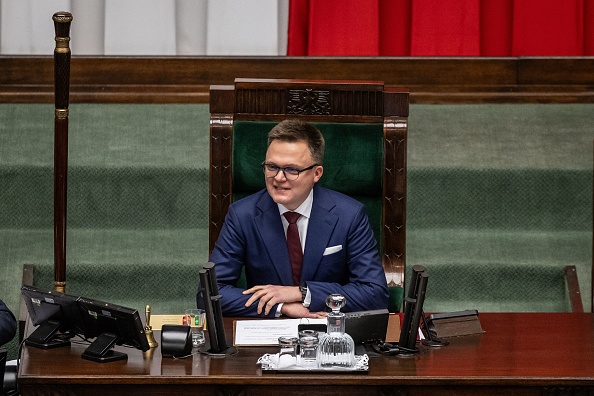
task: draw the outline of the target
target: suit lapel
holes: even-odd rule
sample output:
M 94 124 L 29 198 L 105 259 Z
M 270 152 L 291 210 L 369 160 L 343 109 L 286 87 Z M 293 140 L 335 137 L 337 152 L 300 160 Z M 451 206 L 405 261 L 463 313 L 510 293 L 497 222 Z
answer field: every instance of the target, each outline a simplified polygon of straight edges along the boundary
M 313 279 L 317 270 L 324 251 L 328 244 L 330 238 L 338 220 L 338 216 L 334 215 L 331 211 L 335 205 L 334 201 L 329 198 L 322 188 L 314 187 L 314 194 L 313 203 L 308 227 L 306 245 L 304 253 L 302 272 L 302 279 Z
M 268 193 L 264 193 L 257 205 L 262 214 L 255 218 L 255 223 L 263 243 L 267 251 L 273 267 L 274 267 L 283 285 L 292 285 L 292 275 L 289 255 L 285 236 L 277 205 L 271 198 Z

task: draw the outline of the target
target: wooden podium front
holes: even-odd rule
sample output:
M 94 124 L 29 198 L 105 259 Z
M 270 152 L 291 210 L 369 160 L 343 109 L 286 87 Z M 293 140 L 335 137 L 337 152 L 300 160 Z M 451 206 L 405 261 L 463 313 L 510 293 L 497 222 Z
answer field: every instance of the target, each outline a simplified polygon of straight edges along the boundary
M 394 356 L 370 356 L 369 371 L 365 374 L 315 374 L 262 372 L 256 362 L 264 353 L 276 353 L 275 347 L 240 347 L 235 355 L 223 357 L 192 356 L 186 359 L 162 359 L 159 347 L 143 354 L 135 349 L 116 347 L 129 355 L 128 360 L 102 364 L 83 360 L 80 356 L 87 345 L 74 343 L 71 347 L 45 350 L 23 346 L 19 376 L 21 395 L 28 395 L 212 395 L 363 395 L 562 395 L 594 394 L 594 315 L 587 313 L 483 313 L 478 316 L 485 333 L 448 339 L 451 345 L 430 349 L 424 346 L 420 354 L 412 357 Z M 225 318 L 227 339 L 231 340 L 232 319 Z M 159 342 L 161 336 L 156 331 L 156 337 Z

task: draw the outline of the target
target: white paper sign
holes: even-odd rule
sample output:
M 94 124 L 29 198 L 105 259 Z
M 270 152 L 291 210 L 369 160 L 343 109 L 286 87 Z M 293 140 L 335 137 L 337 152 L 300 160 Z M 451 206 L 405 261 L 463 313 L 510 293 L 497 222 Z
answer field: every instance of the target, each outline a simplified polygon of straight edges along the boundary
M 272 319 L 268 320 L 238 320 L 234 322 L 234 345 L 238 346 L 243 345 L 278 345 L 278 338 L 281 336 L 298 336 L 298 328 L 299 324 L 327 324 L 327 319 Z

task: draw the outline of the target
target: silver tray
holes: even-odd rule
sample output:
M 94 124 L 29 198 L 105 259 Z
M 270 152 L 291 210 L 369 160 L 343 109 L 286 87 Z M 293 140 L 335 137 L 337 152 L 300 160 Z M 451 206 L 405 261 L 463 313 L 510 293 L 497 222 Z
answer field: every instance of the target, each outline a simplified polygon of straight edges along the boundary
M 275 354 L 266 354 L 260 357 L 257 362 L 261 367 L 263 372 L 288 372 L 297 373 L 295 372 L 318 373 L 364 373 L 368 373 L 368 365 L 369 359 L 367 354 L 359 355 L 355 355 L 355 366 L 348 368 L 334 367 L 330 368 L 308 367 L 298 365 L 298 364 L 282 367 L 278 367 L 278 359 L 279 353 Z

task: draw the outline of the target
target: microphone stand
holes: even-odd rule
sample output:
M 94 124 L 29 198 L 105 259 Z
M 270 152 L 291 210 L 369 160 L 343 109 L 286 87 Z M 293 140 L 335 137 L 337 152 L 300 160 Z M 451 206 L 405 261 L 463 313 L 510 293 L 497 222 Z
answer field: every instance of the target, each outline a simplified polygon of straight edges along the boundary
M 200 277 L 202 297 L 205 309 L 207 326 L 209 335 L 210 349 L 202 352 L 211 355 L 219 355 L 223 356 L 233 354 L 237 352 L 236 347 L 228 346 L 226 339 L 221 305 L 219 300 L 223 297 L 219 293 L 218 285 L 216 280 L 215 263 L 207 263 L 199 273 Z

